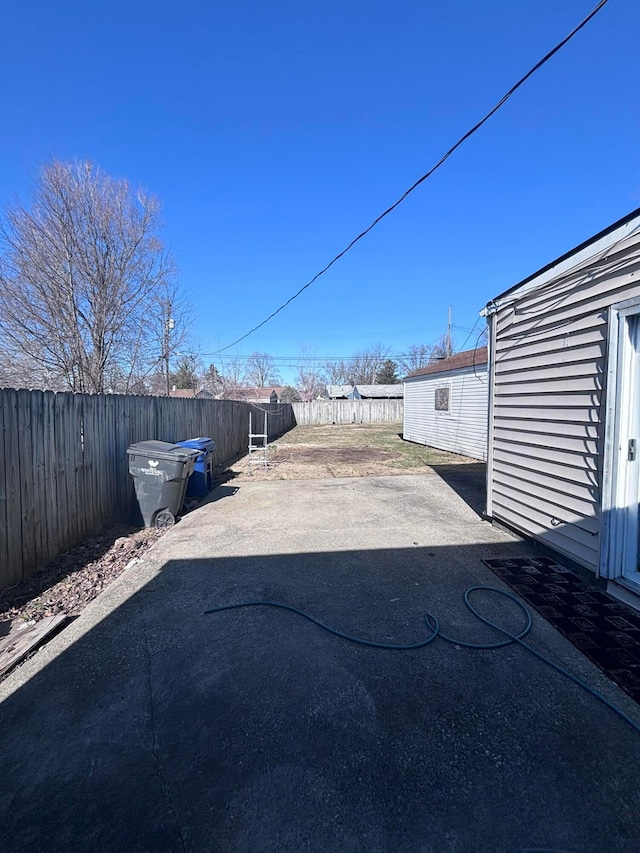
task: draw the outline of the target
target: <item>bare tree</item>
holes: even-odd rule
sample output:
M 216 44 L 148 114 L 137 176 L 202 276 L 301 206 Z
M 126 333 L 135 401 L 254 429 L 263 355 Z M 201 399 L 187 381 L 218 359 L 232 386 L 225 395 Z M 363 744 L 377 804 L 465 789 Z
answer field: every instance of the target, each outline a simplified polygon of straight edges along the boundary
M 63 386 L 64 380 L 60 375 L 46 371 L 16 353 L 11 353 L 0 346 L 0 388 L 41 388 L 45 390 L 55 390 Z
M 308 400 L 313 399 L 324 393 L 327 383 L 327 379 L 326 375 L 320 368 L 310 365 L 299 365 L 296 375 L 296 386 L 304 399 Z
M 296 385 L 303 398 L 307 400 L 313 399 L 324 393 L 327 383 L 327 377 L 325 371 L 317 363 L 313 361 L 313 356 L 308 348 L 303 346 L 299 352 L 299 356 L 301 360 L 297 367 L 296 380 Z
M 355 353 L 351 361 L 349 382 L 353 384 L 376 384 L 378 376 L 382 370 L 383 364 L 387 358 L 389 353 L 389 348 L 379 343 L 371 347 L 362 351 Z
M 407 351 L 398 356 L 398 367 L 401 374 L 406 375 L 427 366 L 431 363 L 432 346 L 423 344 L 412 344 Z
M 32 204 L 29 208 L 18 202 L 8 209 L 0 228 L 0 349 L 3 359 L 23 364 L 27 375 L 41 387 L 57 387 L 92 393 L 103 393 L 114 382 L 116 390 L 127 390 L 154 371 L 166 353 L 159 350 L 152 329 L 155 317 L 166 323 L 161 300 L 169 293 L 177 294 L 173 262 L 160 239 L 160 203 L 140 190 L 134 193 L 127 181 L 114 179 L 89 162 L 70 164 L 54 160 L 42 169 L 35 184 Z
M 197 354 L 190 352 L 190 336 L 193 317 L 191 304 L 174 281 L 166 281 L 156 290 L 151 308 L 145 333 L 140 332 L 137 338 L 137 346 L 136 357 L 130 360 L 131 366 L 136 365 L 139 372 L 141 365 L 139 356 L 146 351 L 148 365 L 147 370 L 159 371 L 164 376 L 164 386 L 163 393 L 168 396 L 171 387 L 172 357 L 192 359 L 193 372 L 197 372 L 201 366 Z
M 276 385 L 280 382 L 280 375 L 275 365 L 273 357 L 266 353 L 255 352 L 248 358 L 245 374 L 245 379 L 248 384 L 257 387 L 264 387 Z
M 352 358 L 325 362 L 323 366 L 325 377 L 328 383 L 333 385 L 358 384 L 375 384 L 379 373 L 389 353 L 389 348 L 380 343 L 378 343 L 370 347 L 355 353 Z
M 430 362 L 433 363 L 433 362 L 449 358 L 455 353 L 455 347 L 453 339 L 449 333 L 446 333 L 431 349 Z
M 241 390 L 245 385 L 245 366 L 241 358 L 232 358 L 224 361 L 219 368 L 220 380 L 220 396 L 225 399 L 236 399 L 240 396 Z
M 334 361 L 326 361 L 323 366 L 323 371 L 327 384 L 336 385 L 342 385 L 349 384 L 350 380 L 351 369 L 349 360 L 338 360 Z

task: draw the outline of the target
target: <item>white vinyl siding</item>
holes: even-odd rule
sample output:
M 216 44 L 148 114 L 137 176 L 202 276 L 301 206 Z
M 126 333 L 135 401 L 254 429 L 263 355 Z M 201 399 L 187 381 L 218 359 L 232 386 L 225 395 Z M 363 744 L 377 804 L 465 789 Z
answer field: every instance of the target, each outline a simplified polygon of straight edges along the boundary
M 492 517 L 538 539 L 596 572 L 599 563 L 600 523 L 609 307 L 618 301 L 640 295 L 640 234 L 632 233 L 590 258 L 581 252 L 581 262 L 574 266 L 565 261 L 565 270 L 555 280 L 547 271 L 540 286 L 530 283 L 519 298 L 517 291 L 504 297 L 503 304 L 490 319 L 495 326 L 495 349 L 492 355 L 492 431 L 489 500 Z
M 405 384 L 403 437 L 407 440 L 482 460 L 486 459 L 488 387 L 487 366 L 483 365 L 465 368 L 408 379 Z M 436 390 L 440 388 L 449 388 L 449 411 L 437 411 L 436 406 Z

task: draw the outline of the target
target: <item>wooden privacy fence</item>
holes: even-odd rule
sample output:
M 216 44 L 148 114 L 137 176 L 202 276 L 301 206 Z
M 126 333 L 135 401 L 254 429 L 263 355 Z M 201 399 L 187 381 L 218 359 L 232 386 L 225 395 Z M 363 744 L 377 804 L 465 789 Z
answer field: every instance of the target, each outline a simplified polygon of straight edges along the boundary
M 369 423 L 399 423 L 403 422 L 404 404 L 402 399 L 384 399 L 368 400 L 319 400 L 292 404 L 293 410 L 297 424 L 306 425 Z
M 268 411 L 269 439 L 276 437 L 295 425 L 291 405 L 265 405 L 257 408 L 243 402 L 116 395 L 91 395 L 0 389 L 0 589 L 10 586 L 103 527 L 107 522 L 128 516 L 134 499 L 133 481 L 128 472 L 127 447 L 134 442 L 151 439 L 173 442 L 202 435 L 215 439 L 214 465 L 248 448 L 249 411 L 254 411 L 254 431 L 262 430 L 264 410 Z

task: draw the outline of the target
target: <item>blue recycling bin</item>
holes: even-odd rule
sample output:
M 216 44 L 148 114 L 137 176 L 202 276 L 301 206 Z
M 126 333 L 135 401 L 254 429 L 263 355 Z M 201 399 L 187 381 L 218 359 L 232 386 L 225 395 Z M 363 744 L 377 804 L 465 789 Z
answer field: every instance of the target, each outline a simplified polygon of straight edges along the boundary
M 199 437 L 176 442 L 177 445 L 200 451 L 196 459 L 193 472 L 189 478 L 187 485 L 186 497 L 204 498 L 212 490 L 213 484 L 212 470 L 213 466 L 212 457 L 215 446 L 215 441 L 207 437 Z

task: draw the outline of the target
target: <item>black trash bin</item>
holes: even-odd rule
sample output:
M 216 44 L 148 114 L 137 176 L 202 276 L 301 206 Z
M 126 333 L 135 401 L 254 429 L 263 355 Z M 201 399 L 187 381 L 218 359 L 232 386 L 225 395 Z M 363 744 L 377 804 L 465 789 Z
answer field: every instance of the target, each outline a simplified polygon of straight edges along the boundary
M 149 440 L 132 444 L 128 449 L 129 472 L 133 475 L 136 494 L 145 527 L 165 527 L 173 525 L 183 506 L 187 484 L 199 454 L 198 450 L 155 440 Z

